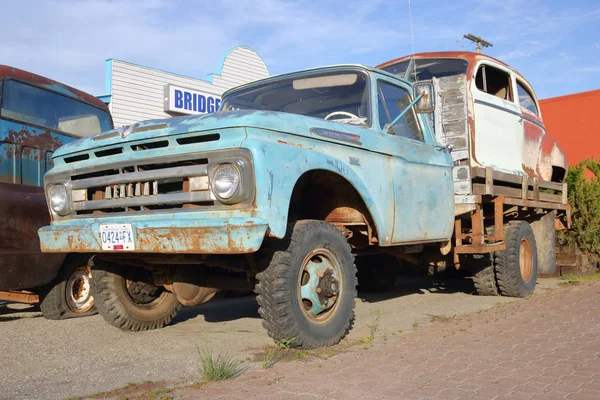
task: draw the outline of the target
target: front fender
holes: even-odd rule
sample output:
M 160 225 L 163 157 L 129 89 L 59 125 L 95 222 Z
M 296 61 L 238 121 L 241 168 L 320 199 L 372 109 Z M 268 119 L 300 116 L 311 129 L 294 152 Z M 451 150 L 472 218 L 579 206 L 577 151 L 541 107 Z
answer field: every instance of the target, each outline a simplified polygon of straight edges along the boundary
M 385 244 L 391 236 L 394 215 L 393 192 L 389 171 L 389 160 L 387 156 L 364 149 L 359 149 L 338 144 L 270 131 L 248 129 L 248 138 L 241 145 L 251 151 L 254 159 L 256 175 L 256 193 L 257 215 L 269 221 L 270 235 L 280 238 L 285 236 L 292 193 L 298 179 L 307 172 L 314 170 L 325 170 L 339 175 L 352 184 L 363 200 L 373 220 L 381 244 Z

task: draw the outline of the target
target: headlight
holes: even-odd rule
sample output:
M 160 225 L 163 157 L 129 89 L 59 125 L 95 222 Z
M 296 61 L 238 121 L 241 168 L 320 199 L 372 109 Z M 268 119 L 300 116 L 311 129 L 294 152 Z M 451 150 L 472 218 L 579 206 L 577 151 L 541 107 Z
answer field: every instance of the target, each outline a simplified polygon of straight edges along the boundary
M 70 213 L 69 195 L 67 188 L 64 184 L 56 184 L 50 189 L 49 194 L 49 201 L 51 209 L 56 213 L 62 216 L 64 216 Z
M 214 170 L 211 181 L 211 187 L 213 192 L 219 199 L 226 200 L 231 199 L 236 194 L 239 189 L 241 181 L 241 177 L 239 169 L 233 164 L 226 163 L 217 166 Z

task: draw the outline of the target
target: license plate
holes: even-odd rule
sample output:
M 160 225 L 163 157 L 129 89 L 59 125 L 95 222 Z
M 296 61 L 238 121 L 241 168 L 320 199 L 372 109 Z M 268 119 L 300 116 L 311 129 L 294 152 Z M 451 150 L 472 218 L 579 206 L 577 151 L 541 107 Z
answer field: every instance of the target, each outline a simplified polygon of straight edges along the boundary
M 135 239 L 131 224 L 112 224 L 110 225 L 100 225 L 100 231 L 102 250 L 115 251 L 131 251 L 135 250 Z

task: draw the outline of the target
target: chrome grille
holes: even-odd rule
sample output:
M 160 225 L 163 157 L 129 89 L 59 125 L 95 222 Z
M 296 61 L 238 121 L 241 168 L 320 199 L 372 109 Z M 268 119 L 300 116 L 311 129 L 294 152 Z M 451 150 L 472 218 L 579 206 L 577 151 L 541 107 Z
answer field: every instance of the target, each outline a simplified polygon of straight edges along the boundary
M 127 163 L 104 170 L 106 174 L 101 171 L 90 174 L 75 175 L 71 177 L 71 185 L 73 192 L 73 209 L 78 215 L 96 213 L 127 212 L 147 211 L 155 209 L 171 209 L 214 205 L 214 199 L 209 189 L 207 172 L 208 158 L 171 162 L 153 163 L 143 162 L 139 164 Z M 190 179 L 194 184 L 190 186 Z

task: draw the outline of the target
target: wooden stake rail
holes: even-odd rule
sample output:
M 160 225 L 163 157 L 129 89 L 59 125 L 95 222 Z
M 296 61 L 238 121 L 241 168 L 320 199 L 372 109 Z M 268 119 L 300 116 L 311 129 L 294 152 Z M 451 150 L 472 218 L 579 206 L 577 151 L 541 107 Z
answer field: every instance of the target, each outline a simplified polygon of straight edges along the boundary
M 472 172 L 473 179 L 484 179 L 486 183 L 473 183 L 472 193 L 478 195 L 502 195 L 508 197 L 551 203 L 568 204 L 567 189 L 567 184 L 541 180 L 527 176 L 516 175 L 495 171 L 491 168 L 473 167 Z M 544 189 L 554 193 L 549 193 L 542 191 Z
M 557 210 L 561 224 L 555 225 L 565 227 L 570 225 L 570 208 L 568 204 L 566 183 L 549 182 L 526 176 L 516 175 L 495 171 L 491 168 L 473 167 L 471 171 L 472 183 L 472 193 L 475 203 L 470 203 L 471 211 L 460 216 L 455 220 L 454 264 L 458 268 L 460 264 L 459 255 L 464 254 L 482 254 L 505 250 L 506 246 L 504 239 L 504 221 L 520 217 L 511 216 L 516 210 L 520 213 L 527 213 L 534 209 L 536 213 L 546 213 L 552 210 Z M 494 234 L 486 234 L 485 226 L 494 225 Z M 493 216 L 489 205 L 485 206 L 487 213 L 484 217 L 484 205 L 493 203 Z M 467 222 L 467 229 L 463 226 Z

